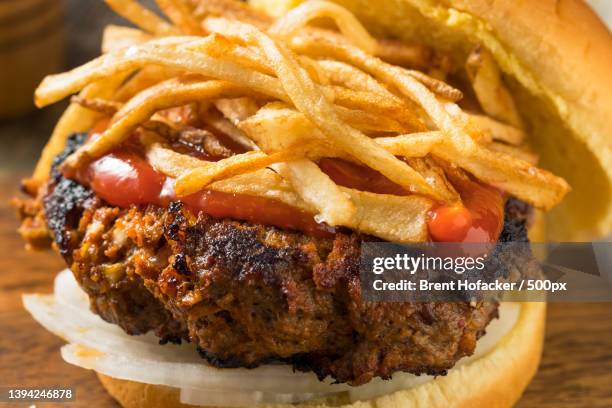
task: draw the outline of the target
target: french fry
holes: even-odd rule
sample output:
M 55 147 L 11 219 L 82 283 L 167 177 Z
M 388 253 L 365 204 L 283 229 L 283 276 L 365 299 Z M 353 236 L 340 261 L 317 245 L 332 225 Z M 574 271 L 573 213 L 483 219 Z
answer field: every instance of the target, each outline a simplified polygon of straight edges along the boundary
M 355 211 L 354 207 L 348 198 L 318 166 L 309 160 L 302 159 L 280 164 L 273 167 L 290 182 L 294 189 L 303 200 L 317 210 L 319 219 L 331 225 L 345 225 L 353 215 Z M 313 125 L 303 116 L 291 116 L 292 110 L 282 104 L 274 104 L 262 109 L 252 118 L 243 121 L 239 126 L 249 134 L 261 149 L 268 152 L 283 151 L 289 151 L 296 149 L 312 140 Z M 281 132 L 288 136 L 281 138 L 275 137 Z M 330 150 L 323 149 L 328 155 Z
M 322 85 L 327 86 L 329 85 L 329 78 L 326 71 L 319 65 L 317 61 L 309 57 L 305 56 L 297 56 L 297 60 L 300 65 L 306 70 L 315 83 Z
M 333 99 L 337 104 L 347 108 L 358 108 L 362 110 L 366 110 L 383 117 L 385 116 L 402 125 L 399 131 L 418 130 L 425 130 L 425 125 L 420 121 L 409 107 L 399 99 L 388 92 L 383 98 L 377 92 L 357 91 L 341 87 L 322 87 L 318 89 L 329 99 Z M 208 45 L 207 51 L 212 53 L 211 55 L 218 57 L 230 53 L 241 63 L 266 74 L 274 74 L 274 70 L 270 62 L 263 62 L 257 59 L 258 57 L 252 53 L 247 53 L 242 49 L 225 44 L 221 44 L 211 41 Z M 209 18 L 204 21 L 205 28 L 214 33 L 228 33 L 244 42 L 250 36 L 250 32 L 241 32 L 245 27 L 223 18 Z M 359 124 L 360 129 L 377 130 L 382 127 L 363 126 L 377 121 L 368 120 Z M 314 70 L 314 77 L 320 77 L 317 66 Z M 326 72 L 325 67 L 320 67 L 322 71 Z M 395 125 L 394 130 L 399 128 Z
M 257 145 L 250 139 L 233 123 L 220 115 L 211 114 L 209 113 L 206 117 L 206 124 L 211 128 L 225 135 L 243 147 L 248 150 L 258 150 Z
M 249 47 L 234 43 L 218 33 L 211 33 L 208 37 L 211 41 L 202 42 L 196 49 L 204 52 L 208 55 L 218 58 L 226 58 L 231 55 L 232 60 L 246 67 L 254 69 L 258 71 L 269 75 L 274 73 L 273 69 L 262 56 L 259 50 Z
M 249 6 L 244 2 L 232 0 L 207 0 L 198 2 L 193 14 L 200 20 L 203 20 L 207 17 L 224 17 L 240 21 L 251 24 L 260 29 L 267 29 L 274 21 L 268 14 L 259 11 Z
M 345 86 L 345 87 L 359 91 L 365 91 L 382 95 L 390 99 L 399 99 L 380 83 L 371 76 L 349 64 L 333 60 L 319 60 L 318 63 L 321 68 L 325 70 L 332 83 Z
M 336 113 L 340 119 L 352 127 L 364 133 L 371 132 L 386 132 L 404 133 L 413 129 L 391 118 L 365 111 L 348 109 L 341 106 L 335 106 Z
M 513 97 L 505 86 L 502 79 L 500 71 L 492 55 L 482 47 L 478 46 L 471 53 L 466 63 L 466 70 L 472 82 L 472 86 L 479 102 L 484 112 L 494 118 L 506 123 L 519 129 L 523 129 L 523 122 L 514 102 Z
M 36 92 L 36 103 L 41 107 L 80 91 L 58 125 L 30 183 L 40 187 L 47 177 L 52 158 L 63 149 L 68 132 L 88 129 L 102 115 L 113 116 L 108 128 L 66 160 L 64 169 L 74 172 L 89 161 L 117 147 L 131 135 L 138 135 L 150 165 L 174 180 L 179 197 L 204 189 L 262 197 L 283 202 L 334 226 L 343 226 L 387 240 L 410 242 L 427 240 L 427 213 L 435 202 L 459 203 L 461 198 L 450 181 L 456 171 L 497 187 L 544 210 L 558 203 L 570 188 L 563 180 L 534 166 L 537 158 L 527 149 L 521 118 L 492 57 L 481 49 L 472 54 L 466 66 L 484 115 L 464 112 L 456 103 L 463 95 L 458 89 L 422 72 L 389 63 L 445 74 L 449 69 L 426 45 L 407 46 L 391 40 L 375 40 L 349 12 L 337 5 L 318 0 L 308 2 L 276 21 L 233 0 L 156 0 L 172 24 L 131 0 L 106 0 L 115 9 L 143 30 L 112 26 L 106 29 L 103 46 L 105 55 L 67 73 L 46 77 Z M 324 158 L 336 158 L 367 166 L 403 188 L 394 195 L 376 194 L 340 187 L 314 161 Z M 200 145 L 222 160 L 206 161 L 173 151 L 178 140 Z M 310 26 L 312 19 L 332 18 L 340 32 Z M 215 135 L 223 134 L 235 142 L 232 153 Z
M 409 158 L 423 157 L 430 153 L 435 145 L 444 142 L 445 138 L 444 134 L 438 131 L 432 131 L 430 132 L 414 133 L 410 134 L 387 137 L 376 138 L 375 141 L 391 153 L 397 156 L 401 156 Z
M 104 29 L 101 49 L 103 53 L 105 53 L 143 43 L 151 40 L 152 36 L 141 30 L 129 27 L 125 27 L 114 25 L 109 25 Z
M 47 77 L 36 91 L 36 101 L 38 106 L 45 106 L 77 91 L 87 84 L 101 78 L 135 70 L 149 63 L 158 64 L 171 69 L 181 69 L 242 84 L 246 87 L 285 101 L 289 99 L 278 80 L 270 76 L 243 67 L 229 61 L 185 50 L 157 48 L 159 44 L 153 42 L 107 54 L 87 64 L 67 73 Z M 394 126 L 392 130 L 407 130 L 402 126 Z M 329 96 L 333 98 L 333 90 L 327 89 Z M 381 126 L 369 126 L 377 131 Z M 339 115 L 346 113 L 349 118 L 350 113 L 345 110 Z M 193 42 L 189 42 L 190 46 L 198 47 Z M 213 39 L 203 39 L 203 44 Z M 373 123 L 370 117 L 366 124 Z
M 52 162 L 57 155 L 63 151 L 66 141 L 70 135 L 76 132 L 88 131 L 101 116 L 98 112 L 92 111 L 84 108 L 78 104 L 72 103 L 64 112 L 56 125 L 50 138 L 43 150 L 30 181 L 31 184 L 40 187 L 48 178 Z M 81 97 L 86 98 L 111 98 L 116 90 L 125 79 L 125 75 L 119 75 L 99 81 L 90 85 L 81 92 Z
M 415 69 L 426 69 L 431 67 L 433 60 L 433 53 L 430 48 L 422 44 L 414 44 L 408 45 L 396 40 L 380 39 L 378 41 L 376 56 L 387 62 L 392 64 Z
M 446 177 L 443 169 L 437 165 L 431 157 L 417 157 L 415 158 L 406 158 L 407 162 L 417 171 L 427 179 L 437 190 L 442 191 L 446 201 L 454 203 L 461 203 L 461 198 L 453 186 Z
M 366 111 L 379 116 L 391 118 L 405 126 L 406 131 L 422 131 L 426 130 L 426 126 L 414 113 L 407 105 L 397 98 L 389 98 L 378 94 L 365 91 L 355 91 L 337 86 L 332 88 L 334 95 L 334 102 L 339 105 L 352 109 Z
M 295 48 L 310 55 L 323 53 L 353 64 L 376 77 L 393 85 L 402 93 L 421 105 L 440 130 L 447 135 L 447 143 L 435 146 L 433 153 L 469 171 L 483 181 L 496 186 L 540 208 L 548 209 L 556 205 L 570 189 L 564 180 L 513 157 L 490 151 L 478 145 L 464 130 L 448 112 L 449 107 L 461 111 L 455 104 L 441 104 L 434 95 L 425 86 L 396 67 L 388 65 L 356 48 L 319 39 L 315 49 L 311 38 L 298 38 L 291 43 Z
M 306 117 L 283 103 L 275 102 L 266 105 L 258 110 L 256 114 L 238 123 L 237 127 L 244 132 L 259 146 L 268 151 L 276 151 L 290 148 L 302 144 L 313 137 L 317 137 L 324 141 L 324 137 Z M 280 133 L 284 137 L 277 137 Z
M 179 197 L 191 194 L 203 189 L 215 181 L 260 169 L 276 163 L 294 160 L 302 157 L 307 154 L 308 148 L 297 149 L 285 150 L 270 154 L 253 151 L 232 156 L 216 162 L 211 162 L 205 166 L 199 167 L 181 176 L 176 182 L 175 191 Z
M 348 227 L 373 235 L 392 242 L 406 243 L 426 241 L 428 237 L 427 222 L 427 214 L 433 205 L 431 200 L 417 195 L 403 196 L 376 194 L 341 187 L 341 190 L 349 195 L 356 208 L 356 213 Z
M 160 8 L 182 32 L 188 35 L 202 35 L 204 32 L 199 23 L 192 14 L 187 5 L 181 0 L 156 0 L 156 2 Z
M 374 194 L 340 187 L 340 191 L 354 204 L 355 212 L 344 226 L 396 242 L 421 242 L 427 239 L 427 226 L 426 221 L 427 213 L 433 204 L 430 200 L 419 196 L 398 196 Z M 212 183 L 208 188 L 215 191 L 236 194 L 252 195 L 279 201 L 301 210 L 316 214 L 317 209 L 307 203 L 296 194 L 291 184 L 274 171 L 266 168 Z M 184 156 L 154 143 L 148 148 L 147 157 L 150 162 L 157 170 L 176 178 L 207 163 L 194 158 L 186 161 Z
M 112 116 L 121 108 L 122 104 L 119 102 L 107 100 L 100 98 L 86 98 L 79 95 L 76 95 L 71 98 L 71 102 L 79 105 L 87 109 L 107 115 Z
M 314 213 L 316 210 L 301 200 L 293 190 L 290 184 L 274 171 L 266 168 L 215 182 L 207 188 L 213 190 L 228 193 L 250 195 L 277 200 L 302 210 Z M 173 178 L 178 178 L 199 167 L 206 166 L 208 162 L 178 153 L 160 143 L 150 143 L 147 148 L 146 155 L 149 162 L 156 170 Z
M 452 102 L 457 102 L 463 99 L 463 93 L 459 90 L 437 79 L 431 77 L 421 72 L 413 70 L 406 70 L 406 73 L 425 85 L 428 89 L 440 96 Z
M 472 122 L 479 128 L 491 135 L 493 139 L 514 145 L 519 145 L 523 143 L 525 139 L 525 135 L 523 131 L 517 128 L 504 124 L 484 115 L 471 114 L 469 117 Z
M 142 6 L 135 0 L 105 0 L 108 5 L 118 14 L 130 21 L 143 30 L 149 33 L 159 35 L 171 35 L 178 34 L 178 30 L 151 11 Z
M 262 108 L 254 115 L 240 122 L 237 126 L 259 145 L 272 151 L 284 149 L 300 145 L 313 137 L 317 138 L 322 150 L 327 152 L 328 157 L 348 157 L 338 149 L 303 115 L 285 104 L 276 102 L 268 104 Z M 444 140 L 444 134 L 437 132 L 416 133 L 398 136 L 375 138 L 373 140 L 394 155 L 409 157 L 422 157 L 430 152 L 433 145 Z M 279 133 L 284 136 L 279 138 Z
M 433 190 L 421 176 L 407 165 L 380 147 L 364 134 L 342 122 L 332 107 L 322 96 L 314 83 L 298 65 L 292 57 L 290 52 L 277 44 L 268 36 L 249 26 L 234 22 L 233 31 L 258 44 L 273 66 L 285 90 L 291 98 L 291 102 L 329 138 L 346 152 L 370 167 L 379 171 L 391 180 L 411 191 L 418 192 L 433 198 L 440 198 L 439 193 Z
M 243 98 L 227 99 L 218 99 L 215 103 L 216 108 L 229 120 L 234 124 L 237 124 L 241 121 L 257 113 L 259 107 L 255 101 L 250 98 L 242 97 Z
M 291 10 L 286 14 L 275 22 L 268 30 L 271 35 L 288 38 L 305 26 L 312 20 L 317 18 L 326 17 L 333 19 L 342 33 L 350 42 L 371 54 L 377 53 L 377 44 L 375 39 L 370 35 L 356 18 L 347 10 L 335 4 L 326 1 L 312 0 L 303 3 Z
M 181 154 L 167 147 L 162 143 L 156 141 L 148 145 L 146 153 L 147 160 L 151 163 L 151 165 L 159 171 L 173 178 L 178 178 L 189 172 L 202 166 L 206 166 L 208 162 L 189 156 Z
M 302 200 L 316 209 L 317 213 L 315 219 L 319 222 L 325 222 L 332 226 L 345 225 L 349 224 L 354 217 L 356 210 L 348 195 L 341 190 L 326 174 L 322 172 L 318 166 L 310 160 L 303 159 L 280 164 L 273 167 L 284 177 L 289 181 L 293 188 Z
M 101 155 L 126 139 L 137 126 L 148 119 L 156 112 L 160 110 L 183 105 L 190 102 L 204 100 L 216 97 L 230 97 L 243 93 L 242 87 L 223 81 L 203 81 L 199 78 L 174 79 L 163 82 L 139 94 L 125 104 L 115 117 L 110 127 L 98 138 L 84 145 L 66 160 L 64 165 L 68 168 L 77 168 L 82 161 L 88 161 Z
M 286 100 L 287 98 L 278 80 L 267 75 L 245 68 L 233 62 L 190 51 L 162 48 L 155 44 L 149 43 L 106 54 L 84 65 L 66 73 L 46 77 L 35 92 L 35 100 L 38 106 L 42 107 L 55 102 L 73 93 L 77 92 L 89 83 L 110 76 L 133 71 L 149 64 L 155 64 L 175 69 L 179 69 L 220 79 L 230 80 L 279 99 Z
M 163 67 L 154 65 L 150 65 L 141 69 L 129 78 L 116 92 L 114 96 L 117 101 L 125 102 L 144 90 L 159 83 L 181 75 L 181 72 Z
M 497 142 L 493 142 L 486 146 L 488 149 L 509 155 L 517 158 L 530 164 L 534 166 L 537 165 L 539 159 L 537 155 L 529 150 L 528 148 L 524 147 L 510 145 L 503 143 Z
M 522 200 L 539 208 L 547 210 L 557 204 L 570 189 L 569 185 L 563 180 L 547 171 L 538 168 L 528 162 L 501 152 L 493 151 L 480 146 L 476 146 L 468 151 L 458 151 L 453 144 L 441 144 L 435 146 L 432 153 L 468 171 L 480 180 L 503 190 Z

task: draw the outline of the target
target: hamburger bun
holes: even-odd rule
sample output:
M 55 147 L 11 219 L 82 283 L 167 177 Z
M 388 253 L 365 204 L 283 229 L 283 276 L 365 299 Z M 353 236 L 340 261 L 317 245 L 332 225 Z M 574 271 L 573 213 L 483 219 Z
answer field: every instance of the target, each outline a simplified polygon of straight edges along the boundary
M 400 39 L 407 42 L 422 41 L 435 48 L 449 53 L 459 61 L 463 61 L 474 46 L 480 44 L 490 50 L 503 71 L 527 125 L 533 146 L 541 157 L 543 165 L 568 180 L 574 191 L 549 216 L 548 236 L 558 240 L 576 240 L 606 234 L 612 226 L 612 156 L 610 152 L 612 127 L 608 119 L 612 114 L 612 81 L 607 72 L 612 61 L 612 39 L 609 32 L 588 7 L 580 0 L 555 1 L 543 0 L 527 8 L 514 1 L 452 0 L 437 2 L 426 0 L 388 0 L 383 3 L 370 0 L 336 0 L 354 13 L 376 35 Z M 537 370 L 543 345 L 546 304 L 542 303 L 522 303 L 518 322 L 486 355 L 450 370 L 447 376 L 439 377 L 414 387 L 370 400 L 346 404 L 342 401 L 326 400 L 306 403 L 313 407 L 470 407 L 475 406 L 510 407 L 517 401 Z M 98 374 L 101 383 L 124 408 L 155 407 L 190 407 L 179 402 L 179 390 L 171 387 L 121 380 Z M 296 4 L 294 0 L 251 0 L 254 5 L 271 14 L 281 14 Z M 84 114 L 79 130 L 87 129 L 91 123 Z M 289 405 L 262 405 L 281 408 Z

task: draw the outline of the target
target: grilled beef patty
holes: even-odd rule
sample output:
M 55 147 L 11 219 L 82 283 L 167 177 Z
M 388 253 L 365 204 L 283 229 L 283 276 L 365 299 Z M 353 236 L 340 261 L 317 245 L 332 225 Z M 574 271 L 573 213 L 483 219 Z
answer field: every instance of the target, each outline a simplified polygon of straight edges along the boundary
M 197 344 L 201 354 L 209 363 L 221 367 L 254 367 L 271 361 L 283 361 L 303 370 L 311 370 L 321 377 L 330 376 L 338 381 L 358 385 L 377 377 L 388 378 L 397 371 L 440 375 L 452 367 L 459 358 L 472 354 L 478 339 L 491 319 L 497 316 L 497 303 L 485 302 L 472 307 L 467 303 L 366 303 L 362 301 L 359 272 L 360 244 L 369 237 L 353 233 L 338 233 L 331 239 L 317 238 L 264 225 L 191 214 L 178 202 L 166 208 L 153 207 L 123 209 L 107 205 L 86 188 L 65 178 L 54 169 L 44 200 L 45 217 L 56 244 L 81 285 L 90 297 L 92 310 L 108 321 L 119 325 L 130 335 L 154 330 L 162 342 L 186 340 Z M 526 241 L 526 206 L 515 200 L 508 200 L 505 227 L 500 239 L 506 241 Z M 83 135 L 71 137 L 65 153 L 58 158 L 55 167 L 82 142 Z

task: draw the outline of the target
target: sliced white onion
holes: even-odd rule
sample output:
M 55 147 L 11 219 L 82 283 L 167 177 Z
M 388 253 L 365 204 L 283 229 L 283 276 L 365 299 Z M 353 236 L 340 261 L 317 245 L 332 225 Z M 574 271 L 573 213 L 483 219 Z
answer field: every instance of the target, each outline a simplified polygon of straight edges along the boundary
M 254 369 L 218 369 L 207 365 L 198 357 L 193 344 L 174 345 L 170 344 L 161 346 L 153 334 L 142 336 L 129 336 L 116 326 L 106 322 L 90 311 L 88 299 L 74 279 L 71 272 L 66 270 L 58 275 L 55 282 L 55 295 L 24 295 L 23 299 L 26 309 L 47 329 L 71 343 L 62 348 L 62 356 L 69 363 L 99 372 L 111 377 L 144 383 L 164 385 L 181 389 L 181 402 L 196 405 L 219 406 L 247 406 L 262 403 L 298 403 L 338 393 L 347 393 L 352 401 L 365 400 L 416 386 L 435 379 L 429 376 L 417 376 L 406 373 L 396 373 L 389 382 L 377 379 L 358 387 L 351 387 L 345 384 L 331 384 L 331 380 L 320 382 L 313 373 L 294 372 L 289 365 L 267 365 Z M 489 352 L 517 321 L 520 309 L 520 305 L 507 303 L 500 307 L 501 318 L 492 322 L 487 329 L 487 334 L 479 341 L 474 356 L 460 360 L 458 365 L 465 364 Z
M 162 384 L 195 388 L 224 386 L 228 383 L 236 383 L 236 389 L 249 389 L 255 391 L 266 391 L 280 393 L 286 389 L 290 389 L 295 392 L 336 392 L 348 389 L 347 385 L 330 385 L 330 381 L 320 382 L 313 373 L 297 373 L 288 365 L 266 365 L 255 370 L 243 369 L 218 369 L 207 365 L 198 357 L 193 344 L 174 345 L 170 344 L 162 346 L 154 342 L 154 336 L 129 336 L 116 326 L 104 321 L 88 309 L 87 303 L 81 304 L 79 294 L 64 293 L 72 289 L 82 291 L 74 281 L 70 272 L 64 271 L 56 280 L 57 289 L 65 296 L 61 302 L 53 295 L 24 295 L 23 300 L 26 309 L 47 329 L 71 343 L 100 352 L 87 355 L 79 361 L 93 369 L 114 377 L 154 384 Z M 103 370 L 89 365 L 96 364 L 102 366 L 106 363 L 106 358 L 116 362 Z M 125 367 L 132 359 L 134 367 L 138 366 L 138 370 L 129 370 Z M 66 302 L 76 299 L 76 303 Z

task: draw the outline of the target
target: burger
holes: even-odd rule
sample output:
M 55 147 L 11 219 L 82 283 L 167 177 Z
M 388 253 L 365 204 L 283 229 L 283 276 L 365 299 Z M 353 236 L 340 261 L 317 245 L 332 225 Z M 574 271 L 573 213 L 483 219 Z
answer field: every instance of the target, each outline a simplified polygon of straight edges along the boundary
M 414 243 L 432 242 L 493 243 L 586 239 L 609 232 L 612 160 L 610 141 L 612 40 L 609 32 L 581 0 L 541 1 L 524 5 L 512 1 L 342 0 L 335 3 L 324 1 L 253 0 L 252 5 L 230 0 L 157 0 L 163 17 L 131 0 L 106 0 L 110 7 L 137 27 L 107 26 L 100 57 L 71 71 L 47 77 L 36 90 L 35 102 L 42 107 L 72 95 L 71 103 L 59 121 L 32 176 L 22 184 L 30 198 L 20 200 L 21 233 L 31 248 L 55 247 L 69 267 L 56 277 L 53 295 L 24 295 L 24 304 L 36 320 L 69 343 L 60 350 L 65 361 L 96 372 L 105 388 L 124 407 L 326 406 L 365 407 L 428 406 L 512 406 L 537 370 L 543 343 L 545 304 L 486 301 L 369 302 L 364 299 L 360 269 L 362 245 L 373 242 Z M 535 266 L 532 260 L 509 256 L 495 260 L 498 268 L 521 271 Z

